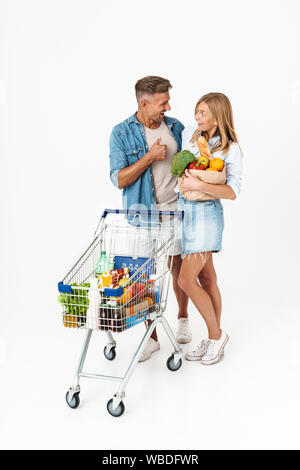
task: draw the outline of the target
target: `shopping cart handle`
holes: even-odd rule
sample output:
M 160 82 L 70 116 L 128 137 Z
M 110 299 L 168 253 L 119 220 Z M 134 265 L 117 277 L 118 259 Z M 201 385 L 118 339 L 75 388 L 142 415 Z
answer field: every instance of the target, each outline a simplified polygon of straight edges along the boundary
M 119 288 L 105 288 L 104 291 L 104 296 L 107 297 L 121 297 L 124 293 L 124 288 L 121 286 L 117 287 Z
M 119 209 L 105 209 L 102 215 L 102 218 L 106 218 L 107 214 L 113 214 L 111 213 L 117 214 L 138 215 L 138 214 L 145 215 L 160 215 L 158 216 L 171 215 L 176 216 L 181 220 L 183 219 L 184 215 L 184 211 L 163 211 L 153 210 L 155 211 L 147 210 L 139 210 Z
M 63 282 L 59 282 L 58 285 L 58 291 L 62 293 L 68 293 L 72 294 L 72 290 L 71 285 L 63 284 Z

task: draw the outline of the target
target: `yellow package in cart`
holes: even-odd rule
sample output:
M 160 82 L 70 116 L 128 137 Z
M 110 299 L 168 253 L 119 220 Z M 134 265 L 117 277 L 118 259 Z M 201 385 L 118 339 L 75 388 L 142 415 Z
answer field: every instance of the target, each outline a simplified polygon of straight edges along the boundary
M 129 269 L 126 267 L 120 269 L 107 271 L 101 274 L 96 274 L 96 276 L 98 280 L 98 286 L 99 288 L 104 287 L 109 287 L 113 288 L 118 286 L 121 279 L 128 279 L 129 277 Z
M 78 320 L 77 316 L 70 315 L 68 314 L 64 314 L 63 317 L 63 323 L 65 327 L 77 328 L 78 324 Z

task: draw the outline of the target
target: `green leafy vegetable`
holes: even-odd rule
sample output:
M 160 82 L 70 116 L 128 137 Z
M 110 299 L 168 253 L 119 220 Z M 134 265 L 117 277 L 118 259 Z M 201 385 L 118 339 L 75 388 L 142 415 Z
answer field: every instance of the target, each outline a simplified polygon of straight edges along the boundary
M 74 289 L 74 287 L 90 287 L 90 283 L 84 283 L 79 285 L 75 283 L 71 285 L 72 289 L 72 294 L 66 293 L 61 293 L 58 298 L 58 301 L 65 306 L 65 308 L 68 314 L 73 315 L 81 316 L 85 316 L 88 308 L 89 303 L 88 294 L 88 290 Z
M 194 154 L 187 150 L 182 150 L 182 151 L 176 154 L 173 158 L 172 162 L 171 173 L 175 176 L 181 177 L 181 176 L 189 164 L 195 160 L 195 158 Z

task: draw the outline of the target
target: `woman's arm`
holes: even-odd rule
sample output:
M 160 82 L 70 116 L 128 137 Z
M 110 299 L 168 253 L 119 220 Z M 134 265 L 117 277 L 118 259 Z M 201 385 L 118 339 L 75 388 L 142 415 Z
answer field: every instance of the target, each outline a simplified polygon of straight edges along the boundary
M 227 184 L 213 184 L 204 182 L 193 176 L 186 169 L 185 175 L 182 179 L 182 189 L 185 191 L 194 190 L 198 190 L 203 192 L 209 195 L 217 198 L 228 199 L 234 200 L 237 197 L 232 187 Z
M 217 198 L 228 199 L 234 200 L 236 197 L 236 195 L 232 188 L 232 187 L 227 184 L 219 184 L 203 183 L 204 185 L 202 190 L 201 188 L 201 191 L 211 196 L 213 196 Z

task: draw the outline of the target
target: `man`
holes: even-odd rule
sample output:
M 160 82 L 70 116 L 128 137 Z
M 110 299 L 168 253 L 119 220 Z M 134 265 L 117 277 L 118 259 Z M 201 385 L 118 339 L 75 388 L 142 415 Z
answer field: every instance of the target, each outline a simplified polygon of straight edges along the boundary
M 113 128 L 110 140 L 110 179 L 116 187 L 123 190 L 123 205 L 125 209 L 134 208 L 142 208 L 150 210 L 177 210 L 177 195 L 174 191 L 178 180 L 171 173 L 171 164 L 174 155 L 181 150 L 181 134 L 184 127 L 178 120 L 165 116 L 166 111 L 170 111 L 169 102 L 170 98 L 169 91 L 172 87 L 169 80 L 155 76 L 147 76 L 137 81 L 135 89 L 138 106 L 138 111 L 127 119 Z M 172 273 L 173 287 L 178 303 L 178 312 L 179 326 L 176 337 L 178 343 L 186 343 L 191 341 L 191 332 L 189 327 L 187 310 L 188 298 L 178 285 L 178 280 L 181 264 L 181 246 L 176 243 L 172 253 L 174 255 Z M 160 348 L 155 329 L 141 356 L 140 361 L 148 359 L 152 353 Z

